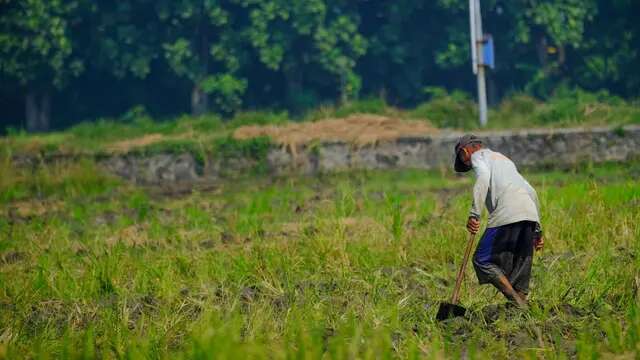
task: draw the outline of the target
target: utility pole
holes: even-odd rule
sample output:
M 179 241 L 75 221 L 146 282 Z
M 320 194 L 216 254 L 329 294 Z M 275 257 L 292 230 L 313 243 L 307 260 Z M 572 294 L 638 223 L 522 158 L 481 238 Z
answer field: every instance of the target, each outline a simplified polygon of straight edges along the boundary
M 477 86 L 480 122 L 481 127 L 485 127 L 487 123 L 487 100 L 485 74 L 484 51 L 484 35 L 482 29 L 482 21 L 479 0 L 469 0 L 470 16 L 471 43 L 473 72 L 477 75 Z

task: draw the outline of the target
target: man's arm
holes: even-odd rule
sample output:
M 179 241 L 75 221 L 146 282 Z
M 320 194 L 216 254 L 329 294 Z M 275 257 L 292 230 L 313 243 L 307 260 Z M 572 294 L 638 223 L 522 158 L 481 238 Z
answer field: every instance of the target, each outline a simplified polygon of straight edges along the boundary
M 490 182 L 490 171 L 488 166 L 484 161 L 477 157 L 472 157 L 472 163 L 474 171 L 476 175 L 476 182 L 473 189 L 473 200 L 467 224 L 467 228 L 470 233 L 475 234 L 479 231 L 480 225 L 480 220 L 482 212 L 482 208 L 485 202 Z
M 538 222 L 536 225 L 534 239 L 534 246 L 535 250 L 542 250 L 544 246 L 544 241 L 542 228 L 540 223 L 541 221 L 541 216 L 539 200 L 536 192 L 534 188 L 525 180 L 525 184 L 526 184 L 529 195 L 535 204 L 538 217 Z
M 487 195 L 490 182 L 490 172 L 489 167 L 480 157 L 474 157 L 472 160 L 473 168 L 476 175 L 476 181 L 473 190 L 473 201 L 470 213 L 470 216 L 480 219 Z
M 538 198 L 537 193 L 533 187 L 525 180 L 525 182 L 527 189 L 526 189 L 529 194 L 530 197 L 533 201 L 536 207 L 538 218 L 541 219 L 540 207 Z

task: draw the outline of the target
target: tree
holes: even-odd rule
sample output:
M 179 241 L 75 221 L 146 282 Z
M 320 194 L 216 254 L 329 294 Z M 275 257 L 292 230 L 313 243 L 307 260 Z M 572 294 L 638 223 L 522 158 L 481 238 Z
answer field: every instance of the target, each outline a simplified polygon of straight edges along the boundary
M 84 63 L 82 59 L 75 56 L 73 42 L 70 36 L 75 14 L 79 7 L 79 1 L 58 1 L 36 0 L 10 1 L 4 0 L 0 2 L 0 45 L 0 72 L 24 91 L 26 127 L 28 131 L 45 131 L 50 128 L 51 94 L 54 89 L 62 90 L 70 78 L 78 76 L 84 69 Z
M 585 27 L 584 39 L 578 51 L 568 59 L 572 62 L 570 77 L 579 85 L 588 90 L 608 89 L 613 92 L 628 96 L 640 96 L 640 73 L 637 65 L 640 54 L 640 24 L 634 15 L 640 13 L 640 2 L 632 0 L 615 0 L 613 1 L 598 1 L 596 15 Z
M 593 18 L 596 8 L 595 0 L 548 0 L 532 3 L 523 11 L 518 11 L 516 34 L 516 38 L 520 43 L 527 44 L 533 42 L 536 47 L 536 53 L 540 66 L 529 82 L 528 86 L 531 92 L 544 96 L 548 95 L 552 88 L 554 78 L 561 79 L 566 71 L 567 48 L 579 49 L 584 41 L 585 24 Z
M 355 71 L 357 59 L 366 52 L 366 40 L 358 31 L 358 20 L 357 9 L 345 1 L 305 0 L 292 1 L 282 0 L 271 0 L 265 1 L 245 0 L 240 3 L 249 9 L 250 25 L 247 31 L 251 44 L 258 54 L 261 62 L 271 70 L 282 72 L 285 81 L 287 104 L 290 109 L 297 111 L 308 101 L 303 97 L 307 96 L 306 85 L 317 89 L 322 86 L 312 80 L 326 81 L 327 77 L 318 74 L 327 74 L 337 85 L 339 98 L 343 101 L 356 97 L 360 91 L 361 81 L 360 76 Z
M 153 1 L 145 0 L 120 0 L 116 2 L 112 1 L 99 0 L 93 1 L 89 7 L 90 25 L 86 30 L 90 37 L 83 42 L 87 45 L 84 55 L 87 59 L 92 57 L 95 68 L 103 69 L 111 73 L 117 78 L 123 78 L 130 74 L 139 79 L 144 79 L 150 74 L 152 62 L 158 58 L 158 51 L 161 44 L 161 25 L 152 11 Z
M 240 67 L 240 58 L 242 35 L 235 27 L 233 13 L 225 9 L 222 2 L 211 0 L 187 0 L 179 2 L 164 0 L 156 3 L 156 11 L 162 26 L 166 29 L 162 46 L 167 63 L 178 76 L 187 79 L 192 85 L 191 106 L 193 115 L 201 115 L 209 110 L 209 96 L 213 96 L 216 109 L 221 112 L 229 114 L 239 108 L 248 82 L 236 75 Z
M 453 9 L 439 1 L 425 1 L 399 0 L 362 3 L 359 11 L 362 19 L 361 31 L 369 43 L 369 47 L 358 68 L 364 79 L 365 90 L 376 95 L 381 94 L 394 103 L 405 105 L 411 105 L 424 100 L 423 88 L 428 85 L 446 84 L 452 87 L 459 85 L 456 78 L 460 77 L 460 66 L 468 62 L 469 55 L 467 51 L 468 27 L 464 4 L 460 2 L 461 7 Z

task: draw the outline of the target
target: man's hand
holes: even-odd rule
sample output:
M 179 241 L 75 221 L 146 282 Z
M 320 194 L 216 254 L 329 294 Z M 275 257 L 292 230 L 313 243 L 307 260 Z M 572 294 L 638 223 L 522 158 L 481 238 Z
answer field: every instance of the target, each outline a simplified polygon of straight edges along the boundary
M 543 249 L 544 245 L 544 238 L 542 237 L 540 237 L 534 240 L 534 249 L 537 251 L 539 251 Z
M 467 226 L 467 230 L 472 234 L 477 234 L 480 228 L 480 221 L 476 218 L 472 216 L 471 215 L 468 219 Z

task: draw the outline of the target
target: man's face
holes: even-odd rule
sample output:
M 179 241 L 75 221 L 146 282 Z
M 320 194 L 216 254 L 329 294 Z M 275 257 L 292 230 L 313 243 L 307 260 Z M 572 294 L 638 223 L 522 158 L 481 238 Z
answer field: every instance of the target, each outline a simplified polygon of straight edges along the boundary
M 465 165 L 470 166 L 471 164 L 471 156 L 473 152 L 473 148 L 472 145 L 467 145 L 459 150 L 458 155 L 459 157 Z

